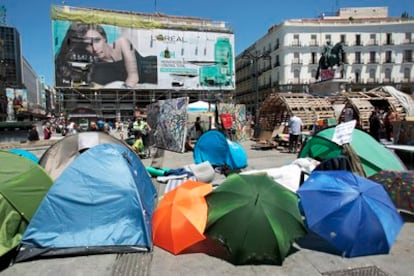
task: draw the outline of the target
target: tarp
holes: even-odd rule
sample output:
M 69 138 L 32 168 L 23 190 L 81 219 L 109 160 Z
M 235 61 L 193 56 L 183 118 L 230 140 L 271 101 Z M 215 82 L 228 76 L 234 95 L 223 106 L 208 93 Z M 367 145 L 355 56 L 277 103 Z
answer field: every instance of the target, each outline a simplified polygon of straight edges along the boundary
M 49 175 L 45 172 L 43 168 L 34 162 L 26 158 L 10 152 L 0 151 L 0 257 L 18 245 L 23 234 L 28 224 L 53 182 Z
M 215 111 L 216 109 L 215 104 L 210 104 L 207 102 L 201 101 L 198 101 L 188 104 L 187 108 L 187 112 L 204 112 Z
M 212 166 L 222 166 L 226 165 L 233 169 L 239 169 L 247 167 L 247 155 L 244 149 L 241 145 L 226 138 L 224 134 L 217 130 L 211 130 L 202 134 L 198 140 L 194 147 L 194 160 L 197 165 L 208 160 Z
M 362 130 L 355 128 L 352 133 L 352 140 L 350 146 L 360 159 L 364 171 L 367 177 L 372 175 L 384 169 L 401 171 L 407 169 L 402 162 L 394 153 L 378 142 L 369 134 Z M 307 139 L 299 154 L 299 157 L 310 157 L 321 161 L 342 155 L 344 154 L 344 148 L 332 141 L 334 135 L 335 127 L 331 127 L 322 130 Z
M 66 168 L 47 194 L 29 225 L 24 233 L 16 260 L 21 261 L 32 259 L 38 257 L 44 257 L 109 253 L 123 253 L 148 251 L 152 250 L 151 223 L 156 192 L 151 180 L 137 155 L 124 146 L 113 144 L 101 144 L 91 148 L 78 157 Z
M 82 132 L 74 135 L 66 136 L 48 148 L 40 158 L 39 163 L 50 175 L 55 181 L 65 168 L 78 156 L 87 149 L 99 144 L 108 143 L 113 143 L 127 146 L 127 143 L 112 136 L 104 132 Z

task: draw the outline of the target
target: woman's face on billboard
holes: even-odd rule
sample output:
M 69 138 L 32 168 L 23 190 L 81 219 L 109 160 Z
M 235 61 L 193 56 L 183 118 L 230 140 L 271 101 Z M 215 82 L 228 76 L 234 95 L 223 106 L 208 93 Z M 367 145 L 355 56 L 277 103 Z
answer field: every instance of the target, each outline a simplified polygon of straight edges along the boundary
M 86 50 L 90 53 L 96 56 L 101 59 L 105 59 L 106 55 L 106 47 L 107 45 L 106 40 L 98 31 L 94 30 L 88 30 L 84 37 L 84 41 L 87 43 Z

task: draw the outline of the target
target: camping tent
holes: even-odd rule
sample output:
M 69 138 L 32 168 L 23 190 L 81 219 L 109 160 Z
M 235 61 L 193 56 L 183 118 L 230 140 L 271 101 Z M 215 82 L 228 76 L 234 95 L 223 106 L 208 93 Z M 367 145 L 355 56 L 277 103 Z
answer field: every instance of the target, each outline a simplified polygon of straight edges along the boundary
M 49 189 L 53 182 L 49 175 L 45 172 L 43 168 L 34 162 L 26 158 L 10 152 L 0 151 L 0 244 L 0 256 L 2 256 L 13 248 L 17 246 L 23 233 L 46 193 Z
M 244 149 L 240 144 L 231 141 L 227 139 L 223 133 L 217 130 L 211 130 L 202 134 L 198 140 L 194 147 L 194 158 L 196 165 L 206 161 L 209 161 L 211 165 L 216 166 L 222 166 L 226 165 L 233 169 L 239 169 L 243 168 L 247 166 L 247 155 Z
M 355 128 L 352 133 L 352 139 L 350 146 L 359 158 L 363 169 L 367 177 L 372 175 L 384 169 L 401 171 L 406 169 L 404 165 L 401 161 L 395 154 L 378 142 L 368 133 L 362 130 Z M 313 136 L 309 137 L 303 146 L 299 154 L 299 157 L 309 157 L 320 160 L 324 160 L 344 154 L 344 147 L 337 144 L 332 140 L 335 132 L 335 127 L 329 127 L 318 132 Z M 355 159 L 350 161 L 355 162 Z
M 39 163 L 50 175 L 55 181 L 62 172 L 73 160 L 85 150 L 99 144 L 108 143 L 113 143 L 127 146 L 127 143 L 116 138 L 104 132 L 82 132 L 75 135 L 67 136 L 65 137 L 48 148 L 40 158 Z
M 100 144 L 89 149 L 73 161 L 61 174 L 45 197 L 38 210 L 24 233 L 16 260 L 21 261 L 39 257 L 112 253 L 146 252 L 152 250 L 151 223 L 156 193 L 155 189 L 140 159 L 126 147 L 115 144 Z

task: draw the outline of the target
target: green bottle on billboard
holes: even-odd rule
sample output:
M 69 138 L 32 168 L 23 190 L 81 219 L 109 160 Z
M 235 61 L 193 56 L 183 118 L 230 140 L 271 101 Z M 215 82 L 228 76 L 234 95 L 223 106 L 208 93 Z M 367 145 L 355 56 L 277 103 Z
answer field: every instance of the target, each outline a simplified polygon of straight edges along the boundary
M 200 81 L 201 85 L 208 86 L 214 86 L 219 87 L 224 86 L 228 86 L 232 85 L 233 65 L 233 61 L 232 46 L 228 38 L 224 37 L 219 37 L 215 43 L 214 58 L 215 64 L 211 66 L 205 66 L 200 69 Z

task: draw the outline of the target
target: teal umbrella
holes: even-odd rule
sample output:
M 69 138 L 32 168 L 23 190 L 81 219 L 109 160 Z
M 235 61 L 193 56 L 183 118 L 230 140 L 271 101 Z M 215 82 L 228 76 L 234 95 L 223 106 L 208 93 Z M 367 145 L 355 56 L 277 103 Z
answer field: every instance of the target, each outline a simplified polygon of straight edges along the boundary
M 388 170 L 403 171 L 407 169 L 398 156 L 376 140 L 369 134 L 362 130 L 355 128 L 352 134 L 352 139 L 351 143 L 347 144 L 357 156 L 366 176 L 368 177 L 373 175 L 382 170 Z M 298 156 L 299 158 L 308 157 L 320 160 L 325 160 L 344 154 L 346 147 L 336 144 L 333 140 L 335 129 L 335 127 L 331 127 L 322 130 L 310 137 L 303 146 Z M 353 158 L 352 162 L 356 162 L 355 158 Z
M 305 235 L 306 231 L 298 207 L 298 200 L 295 194 L 274 181 L 268 175 L 245 175 L 231 174 L 222 184 L 206 197 L 209 206 L 207 226 L 205 234 L 212 238 L 221 242 L 228 249 L 231 263 L 236 264 L 282 264 L 294 240 Z

